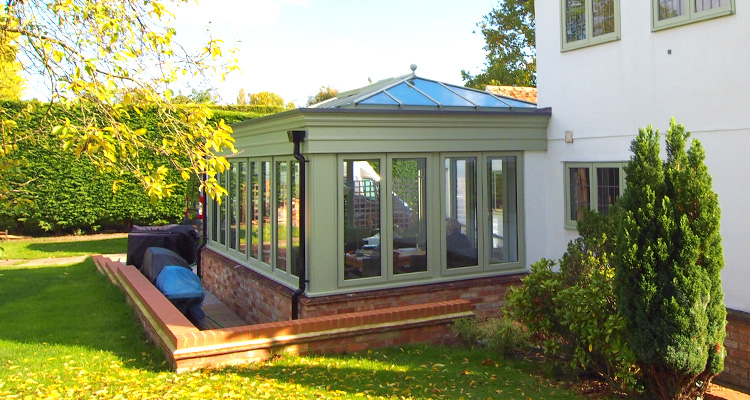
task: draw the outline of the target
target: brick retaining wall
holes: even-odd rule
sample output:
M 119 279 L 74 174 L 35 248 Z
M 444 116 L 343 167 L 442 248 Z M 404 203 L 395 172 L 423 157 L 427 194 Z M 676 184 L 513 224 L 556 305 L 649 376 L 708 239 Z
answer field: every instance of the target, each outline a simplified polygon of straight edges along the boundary
M 94 261 L 99 271 L 124 290 L 128 300 L 134 307 L 139 320 L 150 337 L 163 351 L 177 373 L 199 368 L 210 368 L 268 359 L 273 354 L 285 353 L 294 354 L 354 352 L 372 348 L 413 343 L 449 344 L 455 343 L 459 340 L 450 328 L 455 319 L 473 316 L 470 303 L 465 300 L 445 301 L 318 317 L 201 331 L 194 326 L 133 266 L 128 266 L 101 256 L 93 256 Z

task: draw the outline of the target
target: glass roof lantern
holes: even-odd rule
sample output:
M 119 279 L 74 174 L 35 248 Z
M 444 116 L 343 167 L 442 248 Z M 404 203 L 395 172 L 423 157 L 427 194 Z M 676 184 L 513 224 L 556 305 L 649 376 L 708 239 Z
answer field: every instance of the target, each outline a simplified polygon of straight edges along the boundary
M 536 110 L 536 104 L 513 98 L 493 94 L 489 92 L 418 77 L 413 72 L 404 76 L 382 80 L 361 88 L 341 93 L 335 98 L 310 106 L 314 108 L 344 108 L 419 109 L 496 111 L 509 110 Z M 412 71 L 416 70 L 416 66 L 412 65 Z

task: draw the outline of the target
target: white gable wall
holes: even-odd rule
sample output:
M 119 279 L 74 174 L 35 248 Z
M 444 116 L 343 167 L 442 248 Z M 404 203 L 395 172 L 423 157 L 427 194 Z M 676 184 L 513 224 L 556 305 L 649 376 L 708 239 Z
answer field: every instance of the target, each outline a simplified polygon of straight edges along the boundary
M 722 209 L 722 230 L 726 264 L 723 277 L 726 307 L 750 312 L 750 207 L 750 156 L 746 152 L 750 139 L 750 11 L 745 1 L 737 0 L 737 14 L 655 32 L 651 31 L 651 0 L 620 0 L 621 40 L 566 52 L 560 52 L 560 0 L 536 0 L 538 84 L 538 106 L 553 108 L 548 130 L 548 151 L 526 153 L 527 261 L 532 262 L 543 257 L 557 259 L 564 251 L 568 240 L 577 237 L 577 232 L 564 228 L 564 162 L 628 161 L 630 143 L 640 127 L 651 124 L 664 133 L 672 115 L 698 138 L 706 148 L 709 171 L 714 176 L 714 189 L 718 192 Z M 564 143 L 565 131 L 573 131 L 574 144 Z

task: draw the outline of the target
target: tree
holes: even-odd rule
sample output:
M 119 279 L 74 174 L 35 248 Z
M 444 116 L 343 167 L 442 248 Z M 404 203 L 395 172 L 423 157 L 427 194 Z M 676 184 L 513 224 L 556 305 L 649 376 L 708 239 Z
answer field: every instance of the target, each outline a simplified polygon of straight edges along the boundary
M 247 105 L 247 96 L 244 89 L 240 87 L 236 102 L 237 105 Z
M 485 17 L 483 21 L 477 24 L 486 42 L 484 49 L 488 51 L 485 63 L 486 69 L 478 74 L 473 76 L 469 71 L 462 70 L 461 74 L 466 86 L 482 89 L 487 85 L 503 85 L 536 86 L 535 18 L 533 0 L 504 0 Z
M 172 99 L 172 103 L 177 104 L 187 104 L 191 103 L 202 104 L 214 104 L 214 99 L 215 95 L 213 90 L 209 88 L 202 90 L 197 90 L 193 88 L 190 95 L 182 95 L 181 91 L 180 93 Z
M 230 71 L 236 69 L 235 61 L 226 61 L 222 56 L 221 40 L 210 39 L 198 54 L 188 54 L 174 41 L 175 29 L 168 27 L 173 16 L 167 7 L 171 2 L 159 0 L 73 0 L 53 2 L 38 0 L 6 1 L 0 9 L 0 40 L 17 39 L 18 55 L 26 73 L 42 77 L 50 94 L 50 103 L 60 103 L 71 115 L 78 114 L 86 118 L 48 119 L 34 131 L 19 132 L 15 120 L 27 117 L 28 111 L 15 113 L 0 109 L 0 142 L 6 153 L 0 152 L 0 163 L 19 140 L 32 140 L 40 135 L 52 134 L 60 138 L 65 147 L 79 156 L 89 158 L 101 171 L 128 172 L 135 176 L 153 201 L 171 194 L 173 185 L 166 183 L 168 169 L 163 165 L 156 165 L 139 160 L 139 149 L 166 156 L 184 180 L 198 175 L 202 187 L 212 198 L 226 193 L 214 177 L 229 166 L 222 154 L 234 151 L 231 128 L 222 121 L 215 124 L 208 122 L 212 111 L 204 104 L 175 105 L 168 87 L 184 75 L 222 78 Z M 152 141 L 144 128 L 132 128 L 120 121 L 123 117 L 153 106 L 158 110 L 162 141 Z
M 719 229 L 720 213 L 717 195 L 711 190 L 712 180 L 704 163 L 705 153 L 700 143 L 694 139 L 689 150 L 685 150 L 688 133 L 672 119 L 666 138 L 667 160 L 663 164 L 659 155 L 659 134 L 650 127 L 641 130 L 631 146 L 633 156 L 625 169 L 627 185 L 622 200 L 622 214 L 616 247 L 615 287 L 619 312 L 626 318 L 629 343 L 635 353 L 647 389 L 655 399 L 693 399 L 703 395 L 713 377 L 723 370 L 726 309 L 723 304 L 720 274 L 724 262 Z
M 279 95 L 275 93 L 266 91 L 263 91 L 258 93 L 250 94 L 248 104 L 251 105 L 262 105 L 277 106 L 284 107 L 285 104 L 283 98 Z
M 20 100 L 24 90 L 25 82 L 21 74 L 22 68 L 21 64 L 16 59 L 16 55 L 18 50 L 15 44 L 13 35 L 8 35 L 4 37 L 0 37 L 0 99 L 11 99 Z
M 307 106 L 313 105 L 329 99 L 334 98 L 339 94 L 338 90 L 330 86 L 321 86 L 318 92 L 314 95 L 308 97 Z

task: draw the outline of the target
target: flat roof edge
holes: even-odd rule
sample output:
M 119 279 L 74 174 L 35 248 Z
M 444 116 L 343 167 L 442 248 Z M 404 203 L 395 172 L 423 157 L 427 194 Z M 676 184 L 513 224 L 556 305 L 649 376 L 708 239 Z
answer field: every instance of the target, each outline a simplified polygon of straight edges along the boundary
M 231 124 L 232 128 L 263 122 L 271 121 L 278 119 L 290 118 L 299 115 L 336 114 L 349 115 L 353 114 L 374 115 L 384 115 L 388 114 L 407 115 L 473 116 L 551 116 L 552 112 L 551 106 L 547 108 L 502 110 L 470 110 L 442 109 L 438 110 L 422 109 L 368 108 L 300 108 L 295 109 Z

